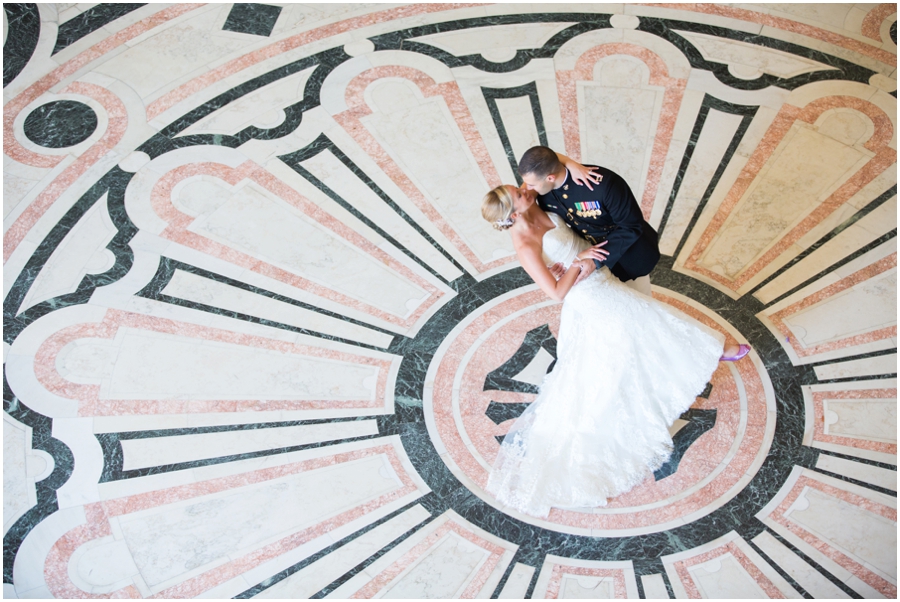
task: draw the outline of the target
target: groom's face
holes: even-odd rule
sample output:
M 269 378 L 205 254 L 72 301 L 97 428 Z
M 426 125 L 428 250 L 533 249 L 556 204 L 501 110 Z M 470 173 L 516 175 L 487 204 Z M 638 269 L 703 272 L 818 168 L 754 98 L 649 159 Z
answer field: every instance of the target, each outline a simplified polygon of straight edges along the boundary
M 530 172 L 522 175 L 522 179 L 525 186 L 530 190 L 532 190 L 541 195 L 546 194 L 554 188 L 555 179 L 554 175 L 551 174 L 543 178 L 539 177 L 534 172 Z

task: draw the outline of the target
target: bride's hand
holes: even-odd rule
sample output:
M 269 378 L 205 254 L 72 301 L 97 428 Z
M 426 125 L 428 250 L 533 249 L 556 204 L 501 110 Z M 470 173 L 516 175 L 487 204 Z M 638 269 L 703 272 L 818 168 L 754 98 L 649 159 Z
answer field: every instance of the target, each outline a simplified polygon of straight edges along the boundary
M 566 270 L 562 263 L 558 262 L 548 267 L 548 268 L 552 275 L 557 281 L 564 276 Z
M 609 242 L 605 240 L 586 249 L 576 256 L 580 259 L 595 259 L 599 261 L 605 261 L 609 253 L 604 247 Z
M 594 260 L 586 259 L 584 260 L 578 260 L 581 269 L 579 274 L 576 278 L 575 282 L 573 286 L 577 284 L 589 276 L 596 268 L 596 266 L 593 261 Z
M 598 184 L 602 179 L 602 175 L 595 172 L 595 167 L 588 168 L 581 164 L 564 155 L 557 153 L 558 158 L 565 166 L 568 170 L 570 176 L 575 184 L 584 185 L 590 190 L 594 190 L 591 184 Z

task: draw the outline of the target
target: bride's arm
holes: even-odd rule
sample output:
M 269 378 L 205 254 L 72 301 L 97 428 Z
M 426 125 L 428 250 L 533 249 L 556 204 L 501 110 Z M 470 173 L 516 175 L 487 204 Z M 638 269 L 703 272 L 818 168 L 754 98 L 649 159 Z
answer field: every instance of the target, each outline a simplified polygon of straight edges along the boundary
M 515 243 L 516 252 L 521 264 L 525 270 L 546 294 L 555 300 L 562 301 L 568 292 L 573 287 L 582 271 L 591 271 L 594 267 L 593 261 L 576 259 L 560 279 L 556 280 L 543 261 L 540 245 L 535 242 L 522 242 Z
M 589 190 L 593 190 L 591 184 L 598 184 L 603 177 L 592 170 L 595 168 L 589 168 L 560 153 L 556 152 L 558 159 L 567 169 L 572 179 L 575 183 L 587 186 Z

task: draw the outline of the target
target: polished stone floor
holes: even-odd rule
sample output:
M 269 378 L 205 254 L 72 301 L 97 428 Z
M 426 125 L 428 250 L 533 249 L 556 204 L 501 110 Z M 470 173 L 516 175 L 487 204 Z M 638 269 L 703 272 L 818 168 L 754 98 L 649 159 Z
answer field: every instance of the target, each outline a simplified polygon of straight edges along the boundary
M 4 597 L 593 598 L 896 598 L 897 144 L 896 4 L 4 4 Z M 617 171 L 630 183 L 647 220 L 659 230 L 663 257 L 652 277 L 654 297 L 755 348 L 748 360 L 720 366 L 694 405 L 671 428 L 677 450 L 667 465 L 604 508 L 558 509 L 540 520 L 506 509 L 483 490 L 499 442 L 555 361 L 560 306 L 542 294 L 519 267 L 507 237 L 480 219 L 479 200 L 491 186 L 516 182 L 516 157 L 539 143 Z

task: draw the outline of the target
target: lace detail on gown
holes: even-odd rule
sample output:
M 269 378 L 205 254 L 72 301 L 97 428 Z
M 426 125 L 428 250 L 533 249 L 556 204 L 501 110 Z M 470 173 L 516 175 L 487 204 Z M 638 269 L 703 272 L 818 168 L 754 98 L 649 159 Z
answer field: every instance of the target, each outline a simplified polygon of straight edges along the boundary
M 504 505 L 533 516 L 546 517 L 552 507 L 604 507 L 608 499 L 630 490 L 666 462 L 673 448 L 668 426 L 693 404 L 715 370 L 723 349 L 724 338 L 674 310 L 625 286 L 604 267 L 571 289 L 563 302 L 555 368 L 544 380 L 537 398 L 514 424 L 502 444 L 486 487 Z M 548 214 L 557 226 L 545 234 L 543 241 L 545 259 L 550 263 L 561 262 L 567 265 L 589 244 L 569 230 L 555 214 Z

